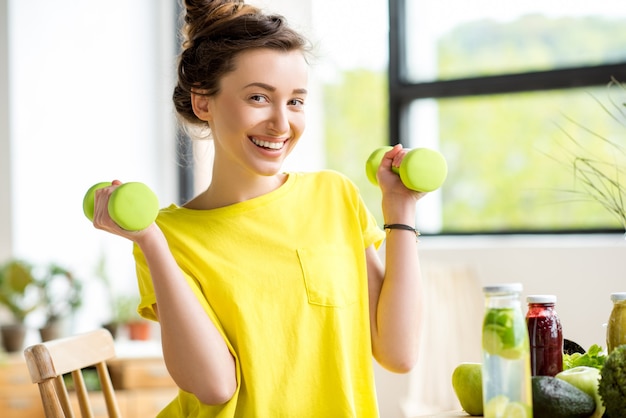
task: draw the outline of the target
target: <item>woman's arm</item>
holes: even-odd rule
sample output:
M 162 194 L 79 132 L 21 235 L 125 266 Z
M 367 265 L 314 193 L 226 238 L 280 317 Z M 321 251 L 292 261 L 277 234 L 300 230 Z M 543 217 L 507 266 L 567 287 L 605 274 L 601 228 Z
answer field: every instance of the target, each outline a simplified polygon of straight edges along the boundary
M 416 234 L 411 231 L 398 229 L 387 230 L 385 253 L 385 266 L 381 262 L 373 245 L 366 249 L 370 306 L 370 315 L 373 355 L 382 366 L 394 372 L 408 372 L 414 365 L 417 359 L 418 344 L 421 316 L 421 276 L 418 257 Z M 382 205 L 385 224 L 403 224 L 415 227 L 416 201 L 425 194 L 406 189 L 396 174 L 391 171 L 391 165 L 398 166 L 406 153 L 400 146 L 396 146 L 384 156 L 378 171 L 378 178 L 383 192 Z
M 126 238 L 136 243 L 143 253 L 151 274 L 157 301 L 155 307 L 161 327 L 161 335 L 164 357 L 169 372 L 180 388 L 194 394 L 205 404 L 221 404 L 232 398 L 237 386 L 234 359 L 221 335 L 206 313 L 187 282 L 170 251 L 166 239 L 156 223 L 141 231 L 135 232 L 126 231 L 118 227 L 109 217 L 107 207 L 110 193 L 122 183 L 115 181 L 112 187 L 98 190 L 95 199 L 94 223 L 95 227 Z

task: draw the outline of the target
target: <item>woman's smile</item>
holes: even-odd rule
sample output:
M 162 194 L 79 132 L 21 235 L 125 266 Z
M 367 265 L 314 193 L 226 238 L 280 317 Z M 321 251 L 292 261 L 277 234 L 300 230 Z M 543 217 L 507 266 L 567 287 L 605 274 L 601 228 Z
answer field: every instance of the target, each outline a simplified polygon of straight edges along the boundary
M 264 149 L 273 150 L 282 150 L 286 144 L 287 140 L 279 140 L 281 141 L 273 140 L 265 140 L 255 137 L 250 137 L 250 139 L 256 146 Z

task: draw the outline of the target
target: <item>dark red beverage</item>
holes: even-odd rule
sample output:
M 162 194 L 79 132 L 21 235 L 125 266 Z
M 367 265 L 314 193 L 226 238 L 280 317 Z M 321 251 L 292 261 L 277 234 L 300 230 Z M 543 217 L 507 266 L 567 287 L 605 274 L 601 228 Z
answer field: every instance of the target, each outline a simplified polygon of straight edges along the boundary
M 528 307 L 526 319 L 529 336 L 530 349 L 531 369 L 532 376 L 554 376 L 563 370 L 563 342 L 562 327 L 555 309 L 556 297 L 552 295 L 536 295 L 527 297 Z

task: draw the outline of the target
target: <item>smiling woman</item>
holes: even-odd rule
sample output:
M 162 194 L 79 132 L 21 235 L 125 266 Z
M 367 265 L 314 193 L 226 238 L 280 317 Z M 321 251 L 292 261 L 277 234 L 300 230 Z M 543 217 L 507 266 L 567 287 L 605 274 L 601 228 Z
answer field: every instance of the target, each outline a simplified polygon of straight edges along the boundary
M 363 418 L 378 417 L 372 358 L 392 372 L 408 372 L 416 360 L 420 313 L 420 277 L 414 223 L 416 202 L 426 194 L 408 189 L 391 169 L 409 156 L 400 146 L 386 150 L 376 170 L 385 224 L 403 225 L 383 233 L 351 180 L 336 171 L 284 171 L 283 164 L 304 133 L 309 84 L 308 65 L 309 41 L 288 25 L 286 19 L 237 0 L 185 0 L 183 39 L 173 100 L 182 125 L 211 139 L 215 149 L 211 181 L 207 188 L 182 205 L 173 204 L 161 210 L 155 222 L 141 231 L 127 231 L 116 224 L 107 211 L 109 198 L 121 184 L 118 180 L 96 192 L 93 226 L 133 242 L 141 300 L 138 309 L 142 316 L 160 323 L 164 359 L 173 378 L 182 391 L 159 416 L 185 417 L 277 416 Z M 387 243 L 384 265 L 377 251 L 384 239 Z

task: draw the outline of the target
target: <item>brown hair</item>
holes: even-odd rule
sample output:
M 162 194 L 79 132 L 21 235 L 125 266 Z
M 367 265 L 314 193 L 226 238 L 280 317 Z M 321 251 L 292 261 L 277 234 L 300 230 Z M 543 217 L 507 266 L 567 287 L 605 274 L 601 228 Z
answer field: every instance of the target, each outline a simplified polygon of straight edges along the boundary
M 182 39 L 182 49 L 178 63 L 178 81 L 173 94 L 173 100 L 177 112 L 184 122 L 194 125 L 206 126 L 204 122 L 197 118 L 193 111 L 191 103 L 191 92 L 201 90 L 210 96 L 219 93 L 221 77 L 234 70 L 234 60 L 241 52 L 252 49 L 267 48 L 287 51 L 300 50 L 306 54 L 310 49 L 307 39 L 288 26 L 284 17 L 274 14 L 266 14 L 256 7 L 245 4 L 243 0 L 184 0 L 184 23 L 181 31 Z

